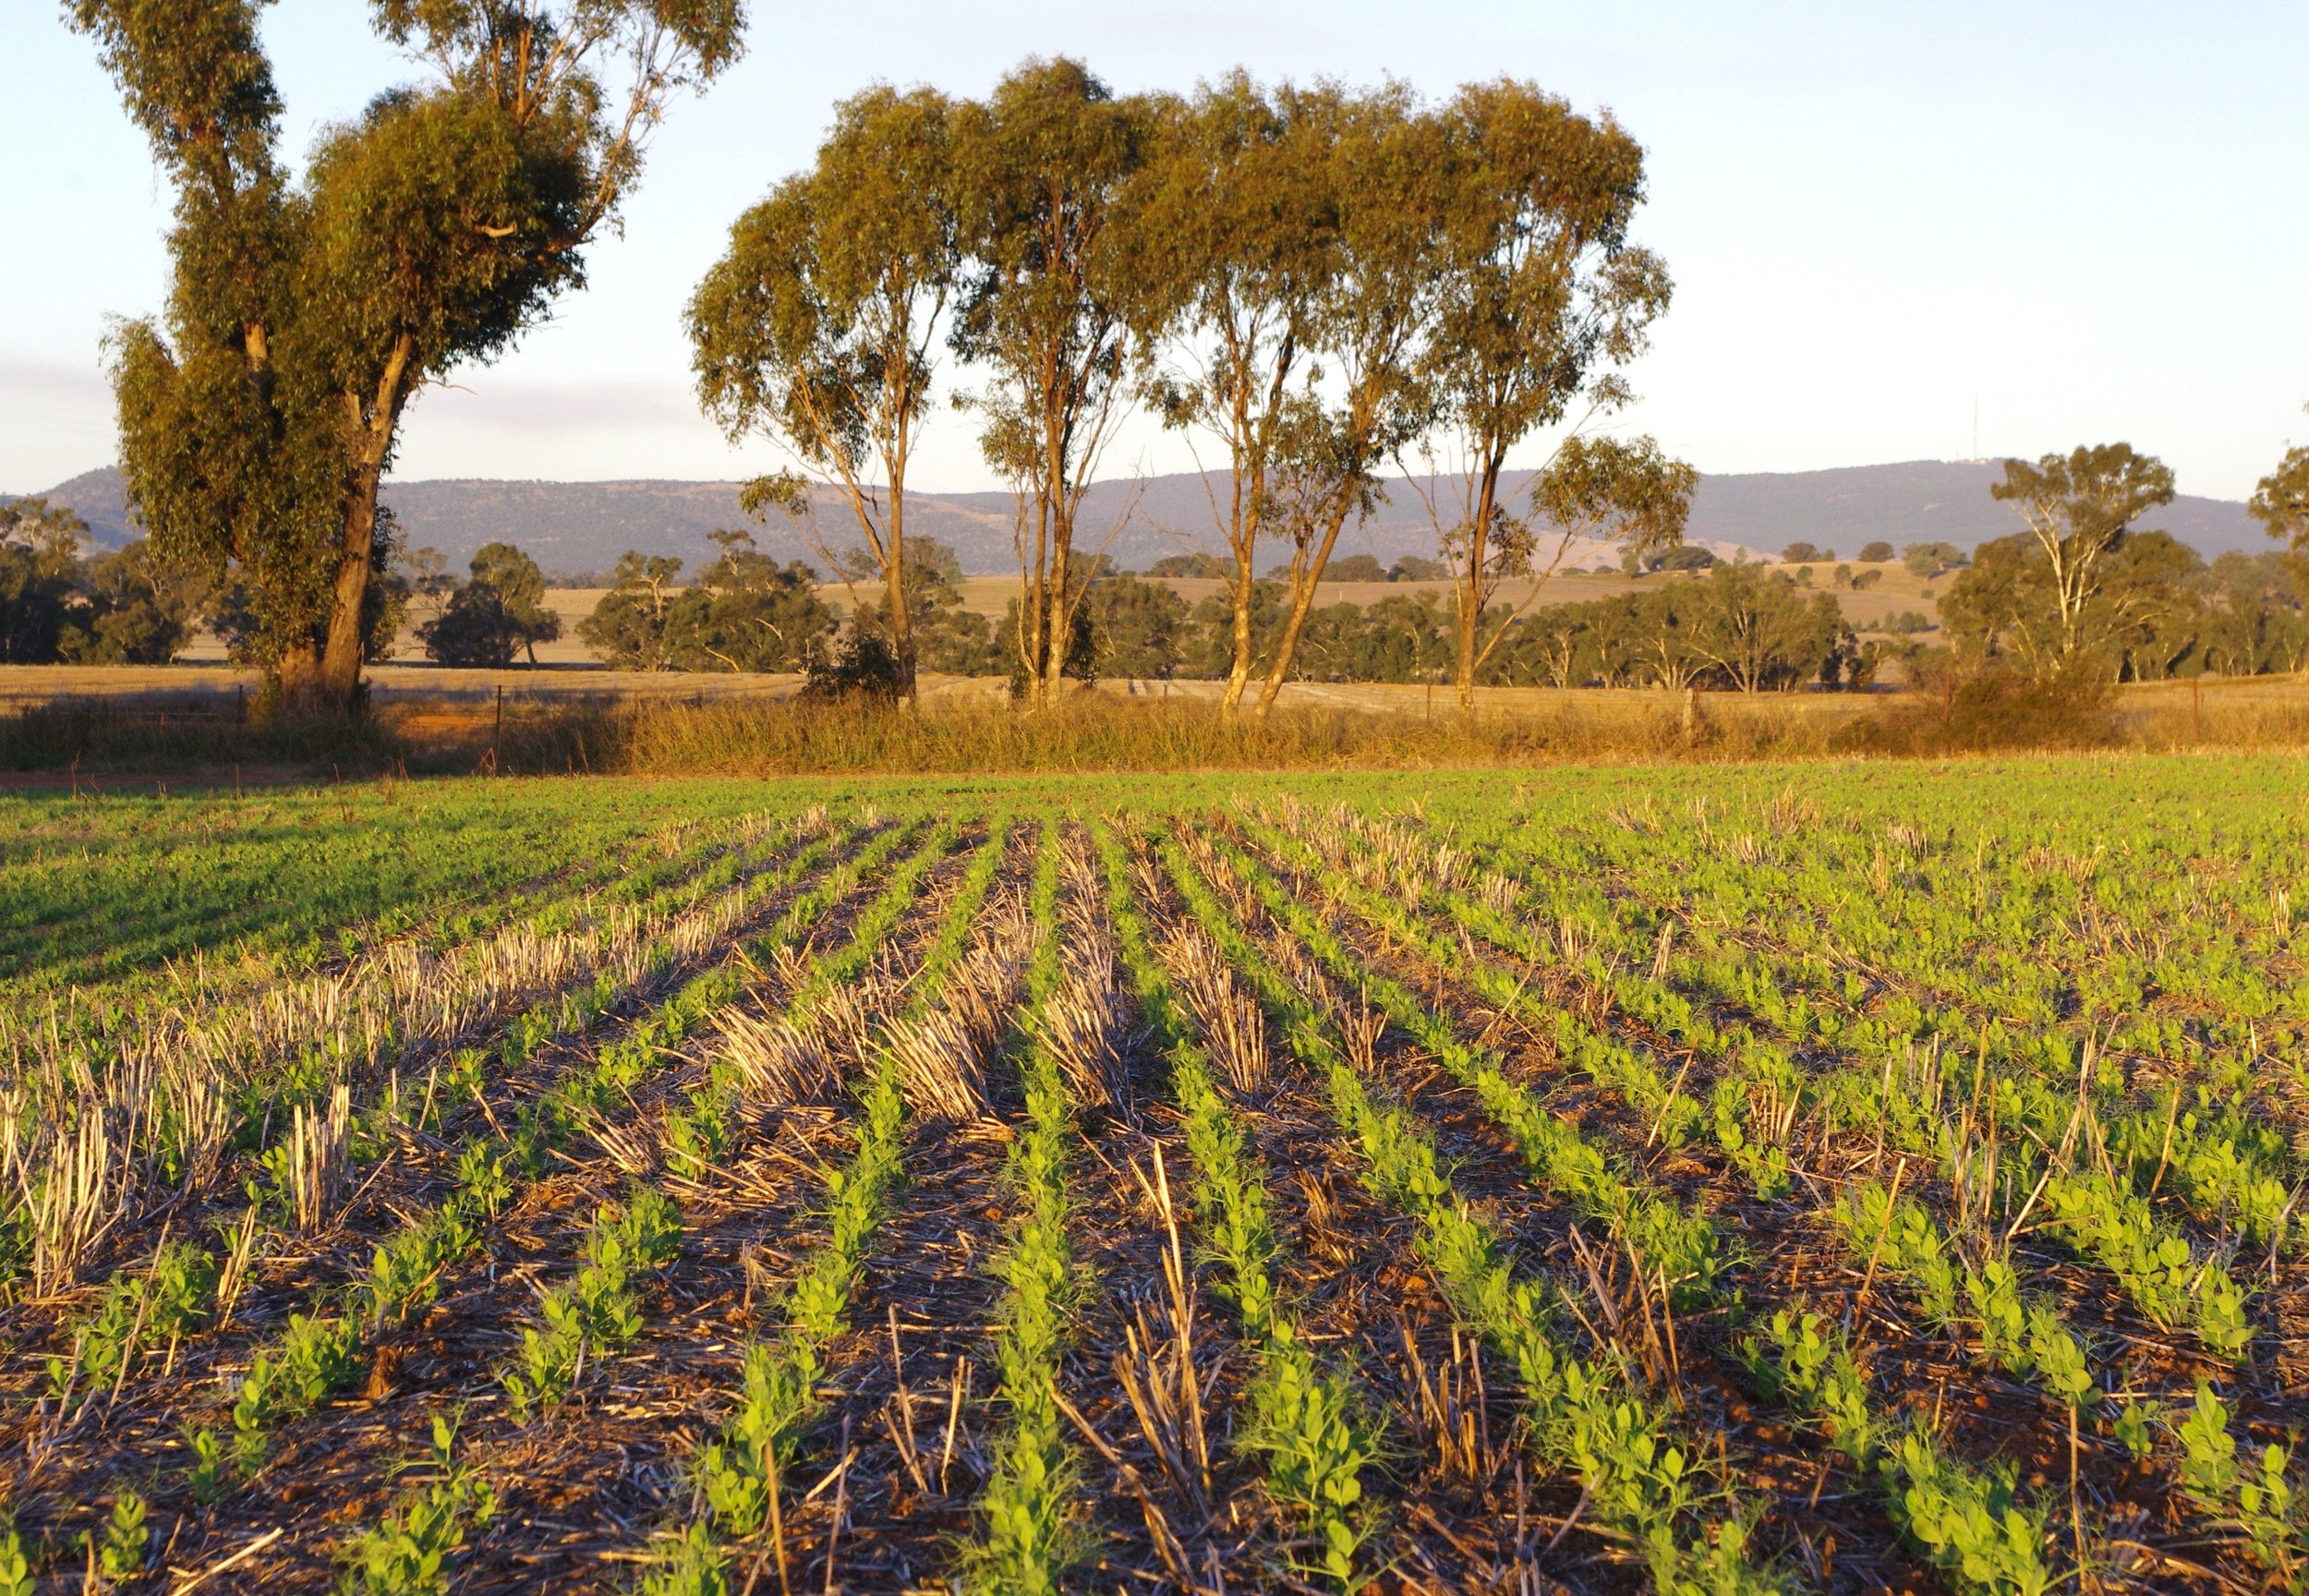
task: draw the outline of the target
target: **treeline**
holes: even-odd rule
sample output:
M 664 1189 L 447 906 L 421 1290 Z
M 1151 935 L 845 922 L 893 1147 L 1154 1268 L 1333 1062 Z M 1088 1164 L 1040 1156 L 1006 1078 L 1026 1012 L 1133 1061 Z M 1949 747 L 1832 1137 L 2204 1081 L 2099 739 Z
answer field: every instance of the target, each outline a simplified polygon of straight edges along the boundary
M 1421 671 L 1440 646 L 1460 695 L 1517 671 L 1623 681 L 1634 671 L 1752 685 L 1851 680 L 1870 663 L 1814 599 L 1711 571 L 1681 594 L 1578 617 L 1537 609 L 1543 584 L 1574 548 L 1614 541 L 1639 570 L 1705 564 L 1680 545 L 1697 473 L 1651 441 L 1610 430 L 1635 396 L 1626 375 L 1672 298 L 1667 265 L 1635 236 L 1646 184 L 1643 148 L 1608 112 L 1584 115 L 1530 82 L 1499 79 L 1429 101 L 1405 84 L 1259 83 L 1239 71 L 1184 93 L 1118 94 L 1079 61 L 1033 59 L 977 100 L 877 85 L 841 103 L 814 160 L 743 214 L 685 310 L 700 405 L 734 440 L 768 438 L 795 467 L 747 485 L 748 511 L 789 517 L 829 568 L 880 590 L 837 625 L 799 569 L 734 541 L 686 588 L 643 560 L 586 623 L 612 657 L 671 668 L 810 667 L 821 681 L 911 692 L 917 665 L 993 655 L 1037 706 L 1070 676 L 1176 652 L 1182 671 L 1224 657 L 1225 704 L 1266 707 L 1286 680 L 1333 671 Z M 372 25 L 432 77 L 378 95 L 292 165 L 281 150 L 284 111 L 258 29 L 262 0 L 76 0 L 70 8 L 153 148 L 175 200 L 168 302 L 111 341 L 127 495 L 156 557 L 218 598 L 219 624 L 289 702 L 351 712 L 402 603 L 427 604 L 427 645 L 443 658 L 511 658 L 536 647 L 525 573 L 479 571 L 435 594 L 403 575 L 378 490 L 411 402 L 460 367 L 498 357 L 585 278 L 585 248 L 621 217 L 652 129 L 678 94 L 714 80 L 743 49 L 743 6 L 629 6 L 552 0 L 514 7 L 376 6 Z M 2136 673 L 2208 660 L 2282 653 L 2280 605 L 2246 626 L 2233 583 L 2211 598 L 2134 530 L 2139 514 L 2172 498 L 2170 471 L 2117 443 L 2006 467 L 2025 539 L 1971 562 L 1950 629 L 1975 662 L 2030 673 Z M 1095 580 L 1080 510 L 1106 451 L 1134 411 L 1191 432 L 1227 462 L 1211 526 L 1224 615 L 1179 621 L 1153 586 Z M 904 507 L 921 429 L 951 410 L 969 417 L 986 464 L 1013 490 L 1021 596 L 1007 620 L 986 627 L 915 572 Z M 1443 631 L 1385 599 L 1353 622 L 1317 601 L 1335 548 L 1399 474 L 1423 501 L 1446 591 Z M 2273 537 L 2309 558 L 2309 450 L 2293 450 L 2253 501 Z M 2126 574 L 2165 561 L 2160 592 L 2196 592 L 2195 623 Z M 75 637 L 98 635 L 94 574 L 83 582 Z
M 1700 550 L 1645 576 L 1638 591 L 1486 616 L 1503 638 L 1478 675 L 1481 685 L 1697 688 L 1747 692 L 1870 687 L 1894 661 L 1911 677 L 2013 667 L 2027 674 L 2052 669 L 2052 656 L 2027 651 L 2052 620 L 2028 579 L 2030 554 L 2019 538 L 1985 544 L 1972 556 L 1944 543 L 1910 546 L 1904 559 L 1916 575 L 1952 576 L 1939 624 L 1911 610 L 1858 626 L 1844 618 L 1834 589 L 1866 590 L 1880 571 L 1723 562 Z M 888 611 L 861 552 L 839 572 L 856 595 L 848 621 L 819 597 L 820 573 L 799 561 L 781 565 L 755 552 L 748 536 L 722 533 L 723 555 L 691 586 L 680 586 L 681 561 L 628 553 L 613 587 L 577 632 L 606 663 L 630 670 L 809 671 L 824 690 L 898 691 Z M 2160 531 L 2127 536 L 2099 583 L 2085 627 L 2091 657 L 2110 681 L 2291 672 L 2309 666 L 2309 623 L 2296 565 L 2282 555 L 2226 554 L 2209 564 Z M 1167 557 L 1142 576 L 1088 562 L 1065 668 L 1069 679 L 1227 679 L 1234 659 L 1233 603 L 1224 590 L 1191 604 L 1167 579 L 1200 574 L 1184 557 Z M 1287 679 L 1321 683 L 1447 683 L 1457 658 L 1456 607 L 1431 587 L 1364 603 L 1317 604 L 1304 617 Z M 959 562 L 944 545 L 921 538 L 908 571 L 919 669 L 933 673 L 1020 678 L 1017 598 L 998 622 L 962 608 Z M 1251 659 L 1263 672 L 1274 659 L 1290 614 L 1286 583 L 1263 577 L 1251 586 Z
M 1510 625 L 1481 678 L 1487 684 L 1604 685 L 1703 684 L 1753 691 L 1814 683 L 1865 685 L 1888 654 L 1882 644 L 1856 640 L 1828 593 L 1806 592 L 1782 568 L 1709 560 L 1707 572 L 1621 598 L 1541 608 Z M 756 552 L 746 534 L 719 534 L 725 554 L 684 586 L 679 559 L 630 552 L 620 564 L 617 583 L 576 632 L 607 665 L 632 670 L 808 671 L 824 688 L 898 692 L 887 606 L 870 585 L 861 590 L 847 621 L 819 597 L 820 574 L 799 561 L 781 565 Z M 1233 607 L 1225 592 L 1191 604 L 1167 582 L 1168 561 L 1142 578 L 1094 559 L 1081 568 L 1085 583 L 1064 669 L 1069 679 L 1226 679 L 1233 661 Z M 1289 680 L 1330 683 L 1447 683 L 1456 655 L 1455 609 L 1433 589 L 1359 603 L 1317 604 L 1303 620 Z M 922 538 L 908 571 L 919 669 L 943 674 L 1009 676 L 1023 690 L 1017 649 L 1020 600 L 1012 597 L 998 623 L 962 608 L 959 563 L 944 545 Z M 1273 657 L 1289 615 L 1286 584 L 1263 578 L 1251 586 L 1251 659 L 1263 671 Z M 864 555 L 836 575 L 857 581 Z
M 209 606 L 209 595 L 200 586 L 161 565 L 142 539 L 105 555 L 86 551 L 86 525 L 77 514 L 35 497 L 0 503 L 0 664 L 162 664 L 175 657 Z
M 1228 464 L 1212 509 L 1215 557 L 1188 565 L 1224 583 L 1227 704 L 1269 702 L 1315 639 L 1318 591 L 1339 538 L 1375 509 L 1388 477 L 1423 462 L 1438 575 L 1449 585 L 1451 679 L 1471 691 L 1540 578 L 1581 539 L 1623 539 L 1640 552 L 1679 541 L 1696 474 L 1649 440 L 1610 436 L 1602 425 L 1633 398 L 1623 375 L 1671 297 L 1667 268 L 1632 236 L 1645 185 L 1641 146 L 1608 115 L 1587 116 L 1526 81 L 1480 82 L 1433 103 L 1401 85 L 1261 84 L 1238 72 L 1186 94 L 1118 94 L 1077 61 L 1029 61 L 980 101 L 877 87 L 843 103 L 815 162 L 743 215 L 688 309 L 700 399 L 733 440 L 764 435 L 798 468 L 749 486 L 749 507 L 785 514 L 821 552 L 861 538 L 882 587 L 883 639 L 902 694 L 936 650 L 916 635 L 903 515 L 912 457 L 949 356 L 973 383 L 953 396 L 976 425 L 984 459 L 1014 491 L 1021 598 L 993 640 L 1024 697 L 1040 705 L 1123 631 L 1076 524 L 1086 486 L 1123 418 L 1136 410 L 1203 437 Z M 1511 491 L 1507 457 L 1536 436 L 1559 443 L 1528 488 Z M 1178 633 L 1159 597 L 1134 597 L 1151 629 Z M 829 494 L 842 528 L 819 525 Z
M 958 401 L 978 419 L 984 457 L 1015 489 L 1022 597 L 993 641 L 1022 695 L 1045 702 L 1055 681 L 1094 673 L 1223 676 L 1225 705 L 1268 705 L 1284 681 L 1450 679 L 1464 706 L 1486 681 L 1771 687 L 1864 684 L 1931 629 L 1916 611 L 1866 641 L 1842 622 L 1833 600 L 1680 546 L 1697 474 L 1653 443 L 1596 429 L 1632 398 L 1624 373 L 1671 296 L 1665 265 L 1632 239 L 1643 189 L 1641 149 L 1609 116 L 1585 117 L 1526 82 L 1471 84 L 1439 104 L 1400 89 L 1258 84 L 1239 73 L 1188 95 L 1117 96 L 1076 63 L 1029 63 L 980 103 L 877 89 L 844 103 L 815 163 L 744 216 L 689 308 L 701 400 L 731 436 L 766 435 L 847 508 L 887 592 L 878 634 L 861 606 L 857 644 L 890 657 L 901 694 L 943 648 L 913 639 L 903 525 L 906 472 L 944 350 L 985 380 Z M 2203 571 L 2138 517 L 2172 498 L 2170 471 L 2122 442 L 2008 466 L 1996 491 L 2025 530 L 1971 557 L 1945 542 L 1910 543 L 1898 558 L 1928 581 L 1959 572 L 1940 671 L 2105 676 L 2279 668 L 2299 619 L 2299 588 Z M 1151 585 L 1086 580 L 1073 522 L 1090 470 L 1123 413 L 1137 406 L 1204 437 L 1228 462 L 1213 501 L 1213 551 L 1166 561 L 1160 574 L 1218 579 L 1220 595 L 1191 610 Z M 1446 598 L 1320 606 L 1323 581 L 1406 578 L 1368 558 L 1333 568 L 1336 538 L 1377 505 L 1391 465 L 1427 509 Z M 1708 574 L 1618 601 L 1539 607 L 1546 584 L 1582 539 L 1618 542 L 1624 570 Z M 2309 452 L 2294 451 L 2254 500 L 2272 536 L 2303 552 L 2301 487 Z M 748 502 L 784 513 L 823 550 L 819 494 L 796 472 L 754 484 Z M 1877 541 L 1829 580 L 1864 589 L 1894 552 Z M 1523 491 L 1506 490 L 1509 454 L 1553 441 Z M 1791 545 L 1805 585 L 1834 551 Z

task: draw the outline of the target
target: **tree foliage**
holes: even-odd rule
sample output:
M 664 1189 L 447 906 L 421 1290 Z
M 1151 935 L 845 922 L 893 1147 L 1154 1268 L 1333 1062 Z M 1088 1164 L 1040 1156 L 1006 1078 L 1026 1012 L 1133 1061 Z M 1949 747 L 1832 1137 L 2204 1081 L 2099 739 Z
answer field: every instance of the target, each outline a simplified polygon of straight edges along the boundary
M 46 663 L 60 659 L 60 647 L 79 595 L 79 546 L 86 526 L 73 512 L 50 507 L 43 499 L 32 498 L 0 504 L 0 664 Z
M 1509 453 L 1535 432 L 1617 409 L 1632 396 L 1618 371 L 1645 349 L 1649 325 L 1668 308 L 1670 284 L 1663 262 L 1631 241 L 1632 222 L 1644 195 L 1642 150 L 1608 115 L 1590 119 L 1529 83 L 1502 79 L 1464 88 L 1443 112 L 1450 193 L 1437 320 L 1426 367 L 1459 486 L 1432 502 L 1442 552 L 1453 568 L 1458 619 L 1456 675 L 1462 705 L 1468 705 L 1488 644 L 1483 618 L 1503 582 L 1548 574 L 1533 565 L 1541 537 L 1531 515 L 1510 506 L 1501 482 Z M 1580 475 L 1601 476 L 1620 464 L 1658 466 L 1656 448 L 1647 459 L 1608 453 L 1572 466 Z
M 811 171 L 787 180 L 733 225 L 729 250 L 702 283 L 687 311 L 701 401 L 733 440 L 759 431 L 780 442 L 807 472 L 839 494 L 866 543 L 884 589 L 881 603 L 898 693 L 912 696 L 915 661 L 904 524 L 907 468 L 931 392 L 936 343 L 959 271 L 947 101 L 934 91 L 875 87 L 843 103 Z M 781 509 L 830 560 L 832 552 L 816 531 L 813 501 L 800 477 L 779 474 L 748 486 L 748 507 Z
M 2295 583 L 2302 598 L 2309 601 L 2309 445 L 2290 449 L 2274 472 L 2260 479 L 2247 509 L 2261 523 L 2268 536 L 2290 550 Z
M 82 552 L 87 526 L 76 514 L 34 497 L 0 503 L 0 663 L 163 664 L 174 659 L 194 631 L 203 608 L 204 589 L 157 562 L 145 539 L 100 557 Z
M 2064 657 L 2085 651 L 2094 644 L 2089 614 L 2111 560 L 2138 515 L 2174 498 L 2173 473 L 2161 462 L 2120 442 L 2078 448 L 2067 455 L 2047 454 L 2034 465 L 2017 459 L 2005 461 L 2003 480 L 1991 486 L 1992 497 L 2015 505 L 2042 557 L 2053 609 L 2052 650 Z
M 357 702 L 362 662 L 374 651 L 382 533 L 377 496 L 407 405 L 425 385 L 502 352 L 584 273 L 583 247 L 616 214 L 640 167 L 642 141 L 676 91 L 707 81 L 735 58 L 743 18 L 738 0 L 580 0 L 506 6 L 489 0 L 372 0 L 376 31 L 430 69 L 429 82 L 391 89 L 323 135 L 298 181 L 278 156 L 282 104 L 256 26 L 265 0 L 70 0 L 69 16 L 97 47 L 176 192 L 167 310 L 121 328 L 111 348 L 128 496 L 161 555 L 237 586 L 248 651 L 289 697 L 338 709 Z
M 1653 685 L 1673 689 L 1704 685 L 1750 693 L 1835 684 L 1867 673 L 1866 655 L 1826 592 L 1806 596 L 1766 565 L 1720 562 L 1697 579 L 1647 586 L 1640 593 L 1541 609 L 1513 626 L 1487 669 L 1493 681 L 1560 687 Z
M 478 550 L 469 563 L 469 580 L 452 588 L 439 615 L 418 626 L 418 636 L 429 658 L 446 666 L 504 667 L 524 653 L 534 666 L 536 645 L 555 640 L 561 635 L 561 617 L 544 605 L 544 576 L 533 559 L 514 545 L 492 541 Z
M 826 662 L 835 629 L 835 616 L 817 594 L 817 573 L 798 560 L 782 564 L 758 550 L 750 533 L 724 530 L 712 535 L 721 552 L 691 586 L 678 586 L 681 560 L 630 551 L 618 563 L 615 584 L 577 628 L 579 636 L 610 665 L 626 670 L 768 672 L 806 671 Z
M 1336 540 L 1348 520 L 1367 517 L 1382 498 L 1380 470 L 1429 425 L 1433 403 L 1420 368 L 1436 309 L 1447 176 L 1441 124 L 1400 84 L 1360 92 L 1325 82 L 1294 92 L 1291 114 L 1308 129 L 1306 144 L 1335 220 L 1330 265 L 1314 296 L 1309 336 L 1326 375 L 1294 418 L 1287 458 L 1271 486 L 1288 550 L 1281 631 L 1268 657 L 1256 708 L 1266 714 L 1292 670 L 1297 648 Z
M 1144 181 L 1148 192 L 1139 232 L 1144 261 L 1167 292 L 1163 322 L 1174 356 L 1154 389 L 1167 426 L 1197 429 L 1219 441 L 1229 466 L 1227 496 L 1213 502 L 1214 520 L 1229 558 L 1211 573 L 1227 579 L 1231 644 L 1222 705 L 1234 709 L 1249 686 L 1254 658 L 1251 616 L 1258 548 L 1286 510 L 1294 452 L 1319 431 L 1308 380 L 1318 353 L 1313 336 L 1318 296 L 1336 265 L 1337 209 L 1318 145 L 1323 121 L 1304 114 L 1311 102 L 1288 90 L 1271 94 L 1239 70 L 1171 108 Z
M 2277 556 L 2224 555 L 2208 569 L 2194 550 L 2160 531 L 2129 533 L 2108 552 L 2076 626 L 2077 647 L 2066 649 L 2053 572 L 2041 546 L 2024 533 L 1982 545 L 1940 601 L 1944 628 L 1958 653 L 1976 659 L 2003 659 L 2025 675 L 2048 676 L 2072 665 L 2110 680 L 2159 680 L 2200 671 L 2230 675 L 2297 669 L 2309 646 L 2309 629 Z
M 918 669 L 937 673 L 977 676 L 1005 673 L 995 648 L 993 626 L 988 618 L 966 608 L 959 585 L 963 576 L 959 558 L 950 548 L 935 538 L 918 537 L 909 539 L 905 574 L 905 602 Z M 888 594 L 853 606 L 851 631 L 882 637 L 889 646 L 894 672 L 899 668 Z M 868 551 L 855 550 L 842 574 L 879 571 L 878 563 Z
M 1014 490 L 1019 506 L 1015 534 L 1022 579 L 1015 636 L 1020 678 L 1035 703 L 1047 703 L 1076 662 L 1079 611 L 1088 586 L 1077 577 L 1075 546 L 1082 501 L 1130 397 L 1130 380 L 1160 308 L 1153 275 L 1140 266 L 1131 215 L 1133 183 L 1152 155 L 1160 108 L 1145 97 L 1118 96 L 1078 61 L 1032 59 L 1003 79 L 987 100 L 958 106 L 953 121 L 955 189 L 961 243 L 968 261 L 952 345 L 988 374 L 970 402 L 981 417 L 981 448 L 988 463 Z

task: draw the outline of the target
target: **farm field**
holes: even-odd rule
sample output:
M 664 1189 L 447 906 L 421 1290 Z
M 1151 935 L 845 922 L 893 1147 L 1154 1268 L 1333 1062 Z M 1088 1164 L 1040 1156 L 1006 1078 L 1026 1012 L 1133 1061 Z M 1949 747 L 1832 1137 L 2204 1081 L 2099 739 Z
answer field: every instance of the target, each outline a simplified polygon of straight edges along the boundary
M 1638 767 L 1290 777 L 386 782 L 328 788 L 0 799 L 0 1590 L 742 1591 L 2222 1591 L 2298 1589 L 2309 1572 L 2309 1282 L 2301 1198 L 2309 1161 L 2309 767 L 2289 756 L 2092 757 L 1899 764 Z
M 1910 611 L 1936 619 L 1938 585 L 1893 562 L 1850 567 L 1874 575 L 1874 586 L 1864 589 L 1834 586 L 1832 562 L 1789 569 L 1834 595 L 1845 620 L 1864 630 L 1880 625 L 1890 616 Z M 549 587 L 542 601 L 562 622 L 562 636 L 536 647 L 538 664 L 562 667 L 598 667 L 598 656 L 576 634 L 577 624 L 591 614 L 609 590 L 596 587 Z M 1328 581 L 1321 585 L 1319 603 L 1371 605 L 1390 598 L 1426 597 L 1447 606 L 1452 600 L 1452 584 L 1441 580 L 1390 582 Z M 1558 575 L 1545 586 L 1544 602 L 1557 604 L 1615 598 L 1654 588 L 1674 577 L 1653 576 L 1638 582 L 1612 572 Z M 998 622 L 1019 591 L 1016 574 L 980 574 L 963 578 L 958 586 L 962 608 Z M 1212 578 L 1147 577 L 1172 589 L 1191 606 L 1220 594 L 1226 585 Z M 217 667 L 229 659 L 224 642 L 205 632 L 191 641 L 182 658 L 187 662 Z M 427 659 L 413 619 L 403 628 L 390 657 L 398 663 L 423 664 Z M 831 581 L 818 587 L 818 597 L 838 611 L 847 611 L 853 598 L 850 587 Z

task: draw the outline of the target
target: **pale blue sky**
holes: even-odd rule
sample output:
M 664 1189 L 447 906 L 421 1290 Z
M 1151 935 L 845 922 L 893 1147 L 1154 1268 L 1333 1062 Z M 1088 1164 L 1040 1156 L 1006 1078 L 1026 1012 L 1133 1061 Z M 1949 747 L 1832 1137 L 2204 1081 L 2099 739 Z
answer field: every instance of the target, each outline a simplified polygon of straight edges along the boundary
M 1240 63 L 1261 76 L 1402 77 L 1430 94 L 1504 72 L 1615 114 L 1648 147 L 1651 194 L 1638 232 L 1672 267 L 1677 297 L 1634 379 L 1645 400 L 1631 420 L 1710 472 L 1796 469 L 1970 454 L 1976 393 L 1982 453 L 2028 453 L 2121 437 L 2171 462 L 2184 491 L 2243 498 L 2309 420 L 2309 128 L 2299 66 L 2309 58 L 2309 7 L 2299 4 L 1751 5 L 1382 3 L 1145 6 L 1022 3 L 774 6 L 756 0 L 749 57 L 701 103 L 678 103 L 658 139 L 624 236 L 595 247 L 591 284 L 504 360 L 419 399 L 405 430 L 400 477 L 728 477 L 768 462 L 761 449 L 732 453 L 693 408 L 679 309 L 738 211 L 808 157 L 832 102 L 876 77 L 976 94 L 1026 54 L 1076 54 L 1119 88 L 1181 87 Z M 112 421 L 97 351 L 107 314 L 156 308 L 164 292 L 165 193 L 86 42 L 67 33 L 48 0 L 11 0 L 0 12 L 0 55 L 12 68 L 0 113 L 13 238 L 0 260 L 0 490 L 32 491 L 112 458 Z M 356 0 L 282 0 L 266 25 L 287 99 L 291 146 L 414 69 L 371 39 Z M 966 419 L 941 411 L 916 480 L 951 490 L 989 486 Z M 1141 426 L 1110 458 L 1109 470 L 1188 468 L 1179 441 Z

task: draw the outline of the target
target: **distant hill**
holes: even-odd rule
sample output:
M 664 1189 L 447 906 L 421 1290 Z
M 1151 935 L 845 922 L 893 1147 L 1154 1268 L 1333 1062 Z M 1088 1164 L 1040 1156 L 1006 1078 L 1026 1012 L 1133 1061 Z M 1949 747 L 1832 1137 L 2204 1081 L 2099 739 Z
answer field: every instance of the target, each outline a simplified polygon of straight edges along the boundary
M 763 529 L 742 515 L 734 483 L 663 480 L 567 482 L 444 478 L 388 483 L 384 494 L 411 546 L 432 545 L 460 563 L 492 539 L 518 544 L 551 571 L 606 571 L 627 548 L 682 556 L 694 568 L 712 557 L 711 531 L 751 525 L 765 550 L 781 558 L 816 558 L 782 522 Z M 1868 541 L 1945 540 L 1964 548 L 2020 529 L 2016 515 L 1988 493 L 2001 469 L 1996 462 L 1915 462 L 1796 473 L 1704 477 L 1695 499 L 1688 537 L 1725 556 L 1743 549 L 1769 555 L 1799 539 L 1852 557 Z M 1179 473 L 1139 481 L 1104 481 L 1092 489 L 1077 538 L 1092 550 L 1113 534 L 1107 551 L 1125 568 L 1142 568 L 1163 555 L 1221 547 L 1210 501 L 1220 481 Z M 918 490 L 909 500 L 909 531 L 948 542 L 973 574 L 1013 569 L 1011 499 L 1000 492 L 942 494 Z M 2265 552 L 2271 545 L 2240 502 L 2185 495 L 2142 524 L 2169 531 L 2209 559 L 2227 551 Z M 1405 554 L 1433 556 L 1434 539 L 1420 498 L 1410 484 L 1397 481 L 1376 514 L 1341 538 L 1338 554 L 1370 553 L 1388 562 Z M 116 468 L 76 476 L 45 496 L 81 514 L 100 544 L 115 548 L 132 538 Z M 841 532 L 846 512 L 829 497 L 821 503 L 821 522 L 838 546 L 859 540 Z

